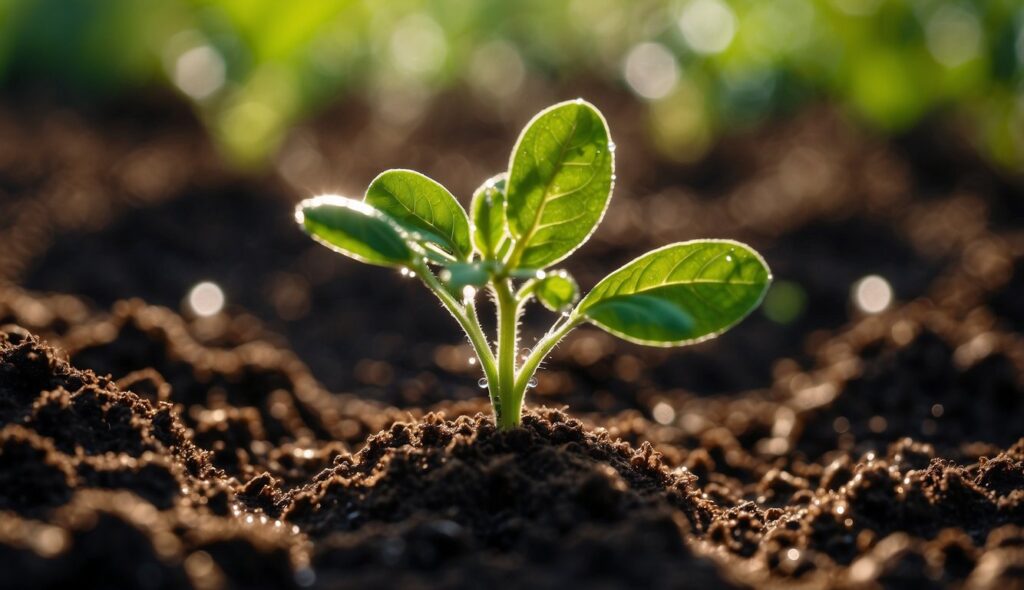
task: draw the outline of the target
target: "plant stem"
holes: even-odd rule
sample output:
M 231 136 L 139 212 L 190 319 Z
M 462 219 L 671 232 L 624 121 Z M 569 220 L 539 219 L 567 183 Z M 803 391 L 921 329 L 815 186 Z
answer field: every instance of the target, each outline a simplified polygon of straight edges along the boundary
M 498 322 L 498 339 L 496 350 L 491 349 L 476 312 L 474 298 L 468 298 L 464 305 L 459 303 L 425 264 L 415 268 L 415 272 L 458 322 L 466 333 L 484 372 L 497 425 L 500 430 L 507 431 L 520 427 L 523 401 L 531 379 L 542 361 L 564 336 L 583 320 L 572 314 L 564 322 L 556 323 L 517 369 L 518 339 L 518 321 L 523 308 L 529 300 L 530 292 L 526 289 L 517 296 L 514 292 L 509 278 L 494 279 L 491 286 L 495 296 Z
M 522 401 L 530 381 L 540 364 L 557 344 L 574 328 L 582 322 L 582 319 L 574 314 L 567 318 L 565 322 L 560 325 L 556 323 L 552 328 L 537 344 L 531 353 L 524 361 L 515 381 L 514 391 L 518 393 L 519 406 L 514 409 L 517 413 L 521 411 Z
M 451 295 L 429 268 L 424 265 L 414 269 L 417 274 L 428 288 L 436 295 L 443 305 L 452 315 L 464 330 L 468 337 L 481 366 L 488 384 L 489 395 L 493 406 L 497 408 L 499 397 L 498 371 L 494 355 L 477 317 L 475 307 L 474 299 L 470 299 L 464 307 Z
M 518 427 L 520 423 L 520 413 L 522 400 L 516 400 L 515 384 L 518 337 L 518 306 L 511 289 L 510 279 L 504 278 L 493 281 L 493 287 L 495 292 L 498 320 L 498 342 L 497 353 L 500 403 L 496 408 L 496 420 L 500 430 L 508 430 Z

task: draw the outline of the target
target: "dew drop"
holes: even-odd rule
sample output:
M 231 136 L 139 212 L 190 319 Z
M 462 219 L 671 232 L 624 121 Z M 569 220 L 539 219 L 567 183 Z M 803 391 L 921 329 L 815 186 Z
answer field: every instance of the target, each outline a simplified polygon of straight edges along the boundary
M 471 366 L 472 366 L 476 365 L 477 361 L 478 360 L 474 357 L 470 357 L 468 360 L 468 364 Z
M 527 384 L 527 388 L 530 389 L 535 388 L 538 384 L 538 380 L 536 377 L 532 377 L 528 380 Z
M 539 280 L 543 280 L 547 275 L 547 273 L 543 270 L 538 270 L 535 275 L 535 278 Z
M 488 387 L 488 382 L 487 378 L 483 377 L 478 380 L 477 385 L 482 389 L 484 389 Z
M 412 271 L 409 268 L 405 267 L 400 267 L 399 272 L 400 276 L 407 278 L 413 275 Z
M 615 152 L 616 148 L 616 144 L 613 142 L 609 142 L 608 147 L 611 152 Z

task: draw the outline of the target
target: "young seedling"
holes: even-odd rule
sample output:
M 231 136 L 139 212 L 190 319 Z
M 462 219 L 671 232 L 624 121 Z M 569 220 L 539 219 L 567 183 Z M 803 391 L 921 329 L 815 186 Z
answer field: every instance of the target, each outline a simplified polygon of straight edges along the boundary
M 557 104 L 536 115 L 522 132 L 512 152 L 508 171 L 486 181 L 473 195 L 468 215 L 449 191 L 430 178 L 410 170 L 387 170 L 372 181 L 362 201 L 331 195 L 304 200 L 296 209 L 296 219 L 316 241 L 361 262 L 399 269 L 405 275 L 415 275 L 434 293 L 467 334 L 484 375 L 480 384 L 488 388 L 497 426 L 505 431 L 519 426 L 524 394 L 535 382 L 534 375 L 544 358 L 574 328 L 586 321 L 628 341 L 655 346 L 681 346 L 712 338 L 736 324 L 760 303 L 772 278 L 762 257 L 744 244 L 729 240 L 703 240 L 674 243 L 646 253 L 604 278 L 581 300 L 577 283 L 565 270 L 549 270 L 587 241 L 605 214 L 614 182 L 614 151 L 605 119 L 595 107 L 581 99 Z M 526 305 L 534 299 L 559 315 L 554 324 L 523 359 L 519 352 L 519 319 Z M 488 289 L 495 303 L 497 339 L 487 338 L 478 318 L 476 303 L 481 289 Z

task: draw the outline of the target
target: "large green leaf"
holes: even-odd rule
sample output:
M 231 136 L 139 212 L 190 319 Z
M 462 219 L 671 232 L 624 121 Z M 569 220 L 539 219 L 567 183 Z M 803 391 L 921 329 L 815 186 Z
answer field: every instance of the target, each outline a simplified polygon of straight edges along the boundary
M 598 110 L 587 102 L 576 100 L 555 105 L 539 113 L 524 129 L 512 153 L 507 190 L 507 212 L 510 231 L 517 242 L 509 262 L 514 267 L 542 268 L 562 260 L 587 240 L 602 218 L 610 198 L 613 181 L 614 154 L 606 122 Z
M 502 173 L 491 178 L 475 191 L 471 203 L 470 212 L 472 223 L 473 242 L 481 256 L 486 259 L 495 259 L 503 250 L 509 239 L 506 228 L 505 195 L 507 173 Z
M 460 260 L 468 259 L 471 249 L 469 222 L 465 211 L 447 189 L 428 177 L 412 170 L 387 170 L 373 180 L 367 190 L 365 201 L 389 216 L 413 234 L 437 245 Z
M 401 228 L 386 215 L 361 201 L 333 195 L 327 195 L 301 201 L 296 209 L 296 219 L 314 239 L 332 249 L 362 262 L 390 267 L 401 266 L 411 261 L 414 254 L 402 234 Z
M 759 305 L 771 281 L 770 271 L 761 256 L 744 244 L 728 240 L 705 240 L 672 244 L 645 254 L 603 279 L 579 304 L 576 311 L 589 321 L 626 340 L 649 345 L 670 346 L 694 343 L 716 336 L 737 323 Z

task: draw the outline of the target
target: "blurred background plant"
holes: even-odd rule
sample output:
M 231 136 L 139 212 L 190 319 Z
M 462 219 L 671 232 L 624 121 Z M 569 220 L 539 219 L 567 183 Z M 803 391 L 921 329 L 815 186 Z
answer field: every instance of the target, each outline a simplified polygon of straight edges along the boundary
M 1008 169 L 1024 170 L 1024 5 L 1018 0 L 595 0 L 504 2 L 500 0 L 311 0 L 291 3 L 268 0 L 106 0 L 88 3 L 58 0 L 0 0 L 0 82 L 6 87 L 29 87 L 41 82 L 78 100 L 103 100 L 152 85 L 170 85 L 190 100 L 226 155 L 240 165 L 255 166 L 268 160 L 292 126 L 341 96 L 362 95 L 382 115 L 399 124 L 416 121 L 439 91 L 461 84 L 496 104 L 513 101 L 533 81 L 595 79 L 623 85 L 646 103 L 651 141 L 669 159 L 685 162 L 700 158 L 717 134 L 786 113 L 815 100 L 835 103 L 880 132 L 899 133 L 928 117 L 943 117 L 964 128 L 982 151 Z

